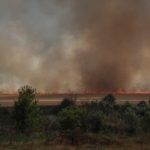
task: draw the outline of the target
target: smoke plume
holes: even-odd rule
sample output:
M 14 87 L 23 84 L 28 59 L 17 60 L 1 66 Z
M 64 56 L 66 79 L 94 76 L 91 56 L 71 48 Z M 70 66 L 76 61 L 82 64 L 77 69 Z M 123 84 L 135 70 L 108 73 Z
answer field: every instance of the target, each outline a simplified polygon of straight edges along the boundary
M 141 0 L 128 0 L 124 1 L 116 0 L 97 0 L 93 1 L 89 0 L 66 0 L 62 1 L 58 0 L 30 0 L 0 0 L 0 84 L 0 91 L 13 91 L 24 85 L 30 85 L 35 87 L 39 90 L 48 91 L 66 91 L 70 90 L 79 91 L 87 89 L 88 90 L 92 90 L 101 91 L 105 90 L 110 91 L 115 91 L 120 88 L 124 90 L 135 89 L 145 90 L 150 89 L 150 72 L 149 68 L 150 60 L 150 43 L 149 45 L 150 37 L 150 2 L 147 0 L 139 1 Z

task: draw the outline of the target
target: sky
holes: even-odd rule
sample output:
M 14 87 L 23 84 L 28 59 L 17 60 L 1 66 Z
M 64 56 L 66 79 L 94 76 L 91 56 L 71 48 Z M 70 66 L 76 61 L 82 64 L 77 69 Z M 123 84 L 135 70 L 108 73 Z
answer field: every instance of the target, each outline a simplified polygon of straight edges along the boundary
M 96 0 L 94 1 L 88 0 L 25 0 L 0 0 L 0 91 L 15 91 L 22 86 L 26 85 L 30 85 L 34 87 L 39 91 L 47 91 L 52 92 L 56 91 L 60 92 L 89 90 L 94 91 L 115 91 L 120 88 L 124 90 L 135 90 L 139 89 L 144 90 L 150 89 L 150 18 L 150 1 L 146 0 L 128 0 L 124 1 L 118 0 Z

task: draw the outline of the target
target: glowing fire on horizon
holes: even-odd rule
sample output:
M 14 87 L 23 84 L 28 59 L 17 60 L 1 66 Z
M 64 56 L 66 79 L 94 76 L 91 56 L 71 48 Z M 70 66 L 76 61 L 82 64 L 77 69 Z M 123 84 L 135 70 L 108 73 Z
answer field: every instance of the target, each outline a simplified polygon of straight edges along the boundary
M 50 95 L 65 94 L 67 95 L 72 94 L 106 94 L 110 93 L 115 94 L 150 94 L 150 89 L 148 90 L 124 90 L 121 88 L 117 89 L 119 90 L 113 91 L 104 90 L 102 91 L 94 91 L 86 90 L 79 92 L 72 91 L 62 92 L 54 91 L 56 92 L 48 92 L 44 91 L 46 92 L 37 91 L 36 94 L 41 95 L 52 94 Z M 0 95 L 18 95 L 18 92 L 0 92 Z

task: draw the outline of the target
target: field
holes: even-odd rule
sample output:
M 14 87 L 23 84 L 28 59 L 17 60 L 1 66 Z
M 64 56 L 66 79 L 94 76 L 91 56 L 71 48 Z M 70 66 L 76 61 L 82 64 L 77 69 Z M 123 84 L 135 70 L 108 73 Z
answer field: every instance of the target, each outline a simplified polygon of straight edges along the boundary
M 122 104 L 127 101 L 129 101 L 131 103 L 135 104 L 143 100 L 147 102 L 148 102 L 150 98 L 150 94 L 113 94 L 116 98 L 117 99 L 116 101 L 117 103 Z M 38 104 L 41 105 L 57 105 L 65 98 L 71 96 L 67 94 L 44 94 L 42 95 L 37 95 Z M 76 95 L 76 100 L 77 104 L 80 104 L 85 101 L 100 100 L 107 94 L 77 94 L 75 95 L 71 95 L 74 99 Z M 1 106 L 13 106 L 15 100 L 17 100 L 17 95 L 0 95 L 0 102 Z
M 149 116 L 148 121 L 145 114 L 150 111 L 149 98 L 150 100 L 150 94 L 113 94 L 117 100 L 116 101 L 117 104 L 107 104 L 102 102 L 104 101 L 99 101 L 99 103 L 88 103 L 88 105 L 83 102 L 88 102 L 92 101 L 101 100 L 107 94 L 80 94 L 76 95 L 58 94 L 54 95 L 46 94 L 41 95 L 37 95 L 38 104 L 42 112 L 43 119 L 42 124 L 40 130 L 30 135 L 15 132 L 13 127 L 15 122 L 10 118 L 10 113 L 15 100 L 17 100 L 17 95 L 0 95 L 0 103 L 2 107 L 0 107 L 0 150 L 14 149 L 18 150 L 22 149 L 23 150 L 43 150 L 47 149 L 56 150 L 117 150 L 150 150 L 150 139 Z M 67 97 L 70 98 L 70 95 L 72 99 L 76 100 L 77 107 L 81 109 L 86 107 L 87 111 L 83 117 L 81 122 L 83 126 L 75 131 L 74 139 L 74 143 L 72 146 L 71 137 L 66 130 L 65 134 L 60 130 L 58 113 L 61 107 L 60 106 L 63 99 Z M 147 105 L 142 103 L 139 105 L 132 105 L 140 102 L 141 101 L 146 101 Z M 95 120 L 94 125 L 92 120 L 88 120 L 91 116 Z M 47 119 L 49 120 L 51 125 L 47 127 Z M 145 119 L 145 123 L 143 127 L 144 118 Z M 125 103 L 127 101 L 130 103 Z
M 91 135 L 87 136 L 86 134 L 86 138 L 88 138 L 86 143 L 82 144 L 78 144 L 73 146 L 72 147 L 69 141 L 60 139 L 59 138 L 52 141 L 51 141 L 47 139 L 43 138 L 43 140 L 39 139 L 33 138 L 31 137 L 27 139 L 22 137 L 19 139 L 16 138 L 16 141 L 11 143 L 8 141 L 6 141 L 1 144 L 0 145 L 0 150 L 6 150 L 10 149 L 21 150 L 29 150 L 27 149 L 34 150 L 44 150 L 48 149 L 55 150 L 149 150 L 150 148 L 150 144 L 149 139 L 150 141 L 150 136 L 148 135 L 142 135 L 135 137 L 117 137 L 97 136 Z M 81 140 L 86 141 L 82 139 L 82 137 L 81 136 Z M 89 139 L 90 141 L 88 144 Z

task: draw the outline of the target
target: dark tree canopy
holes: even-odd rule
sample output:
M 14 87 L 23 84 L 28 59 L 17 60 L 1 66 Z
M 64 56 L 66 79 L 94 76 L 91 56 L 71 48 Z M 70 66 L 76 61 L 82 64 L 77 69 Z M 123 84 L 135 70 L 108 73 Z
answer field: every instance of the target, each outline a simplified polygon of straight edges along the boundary
M 24 133 L 28 131 L 30 132 L 34 130 L 38 129 L 38 127 L 40 123 L 41 117 L 40 112 L 41 112 L 39 108 L 37 107 L 37 103 L 38 101 L 36 99 L 36 89 L 35 89 L 30 86 L 22 86 L 18 91 L 19 94 L 18 99 L 19 100 L 15 101 L 12 113 L 12 117 L 15 121 L 15 126 L 17 130 L 18 131 Z
M 111 104 L 114 104 L 116 99 L 112 94 L 109 94 L 105 96 L 102 100 L 107 102 Z

